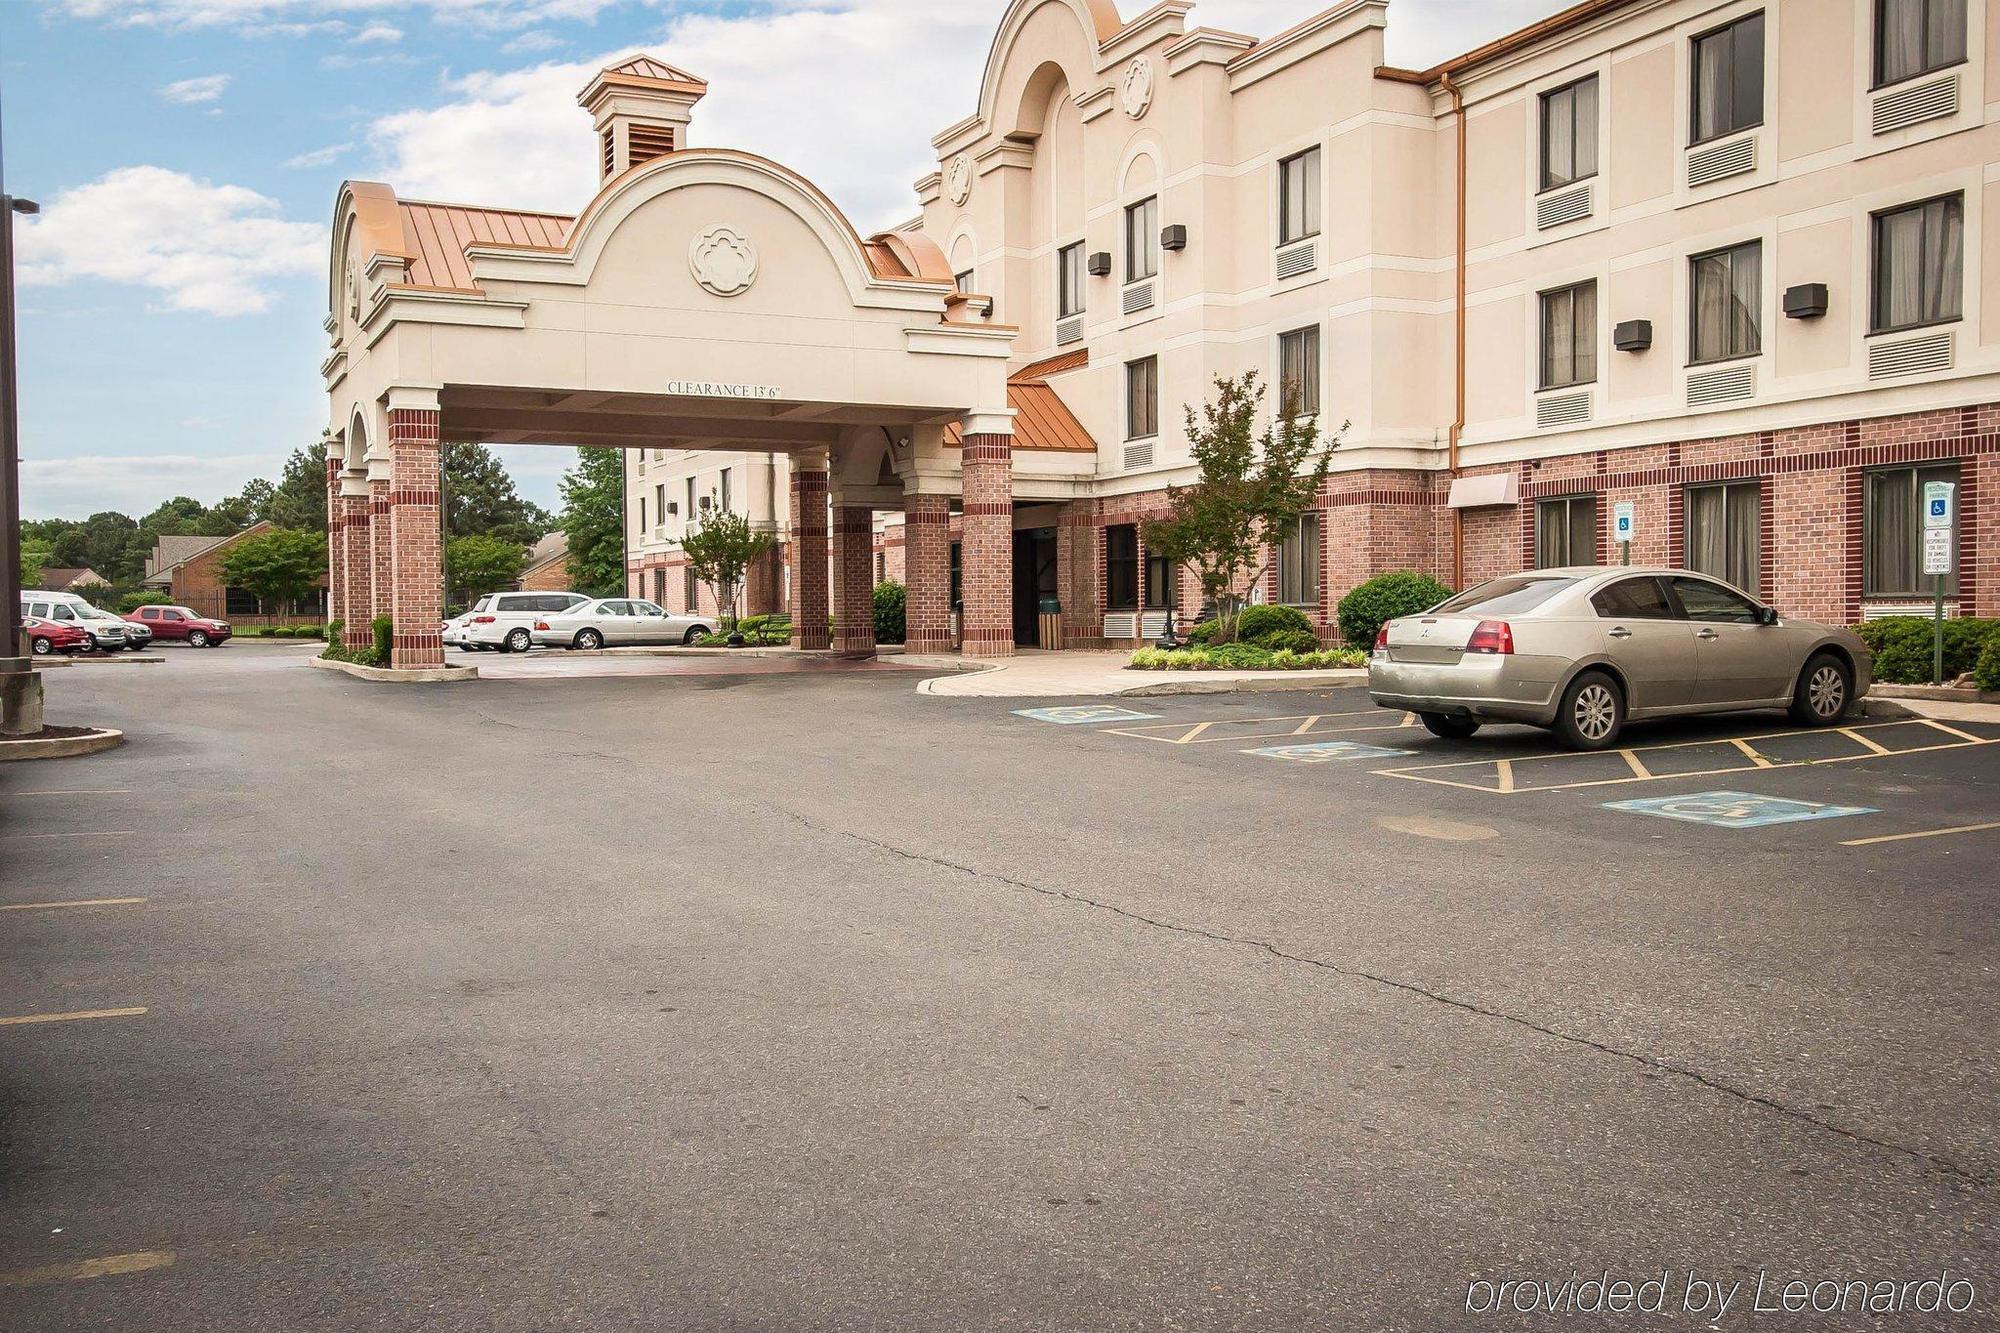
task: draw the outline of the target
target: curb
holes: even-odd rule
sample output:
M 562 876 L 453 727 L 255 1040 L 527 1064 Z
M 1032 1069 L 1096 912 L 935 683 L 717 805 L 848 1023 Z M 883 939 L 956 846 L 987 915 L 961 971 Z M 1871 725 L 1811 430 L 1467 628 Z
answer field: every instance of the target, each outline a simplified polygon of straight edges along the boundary
M 97 729 L 85 735 L 26 740 L 0 741 L 0 762 L 26 761 L 78 756 L 107 751 L 123 744 L 124 732 L 114 729 Z
M 457 682 L 477 679 L 479 675 L 478 667 L 469 665 L 448 665 L 432 668 L 408 669 L 379 668 L 318 657 L 307 659 L 307 665 L 318 669 L 338 671 L 360 679 L 383 683 L 407 684 Z
M 1108 697 L 1165 697 L 1179 695 L 1206 695 L 1236 693 L 1269 693 L 1319 690 L 1367 680 L 1366 668 L 1340 669 L 1338 674 L 1300 673 L 1273 673 L 1271 678 L 1199 680 L 1200 673 L 1185 673 L 1190 679 L 1178 679 L 1121 688 Z
M 1982 691 L 1972 688 L 1946 686 L 1874 684 L 1865 699 L 1877 698 L 1926 700 L 1936 702 L 2000 704 L 2000 692 Z
M 164 662 L 165 658 L 153 655 L 122 653 L 115 655 L 95 654 L 79 655 L 67 659 L 64 665 L 80 665 L 93 664 L 102 666 L 156 664 Z

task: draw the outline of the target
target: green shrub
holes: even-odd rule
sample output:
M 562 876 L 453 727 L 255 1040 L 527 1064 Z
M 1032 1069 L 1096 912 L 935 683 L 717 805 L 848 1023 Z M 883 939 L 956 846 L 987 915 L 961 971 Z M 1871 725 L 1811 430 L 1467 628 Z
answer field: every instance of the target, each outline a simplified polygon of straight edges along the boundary
M 1383 622 L 1424 611 L 1451 596 L 1451 590 L 1427 575 L 1409 571 L 1396 571 L 1372 578 L 1352 589 L 1338 604 L 1337 618 L 1343 640 L 1352 647 L 1370 651 Z
M 1241 643 L 1170 651 L 1152 648 L 1139 649 L 1129 663 L 1134 669 L 1182 671 L 1224 670 L 1317 670 L 1361 667 L 1367 664 L 1367 654 L 1352 648 L 1305 651 L 1280 650 L 1275 651 Z
M 1927 684 L 1932 680 L 1933 646 L 1932 621 L 1926 616 L 1892 616 L 1862 623 L 1856 631 L 1874 652 L 1873 677 L 1886 683 Z M 2000 630 L 2000 619 L 1955 618 L 1944 621 L 1944 676 L 1947 681 L 1974 670 L 1986 643 Z
M 1320 645 L 1316 634 L 1309 628 L 1287 628 L 1268 631 L 1249 641 L 1255 646 L 1274 652 L 1311 653 L 1319 650 Z
M 371 622 L 373 662 L 369 664 L 387 666 L 392 664 L 393 628 L 393 619 L 388 616 L 377 616 Z
M 276 638 L 291 638 L 295 636 L 295 632 L 290 626 L 273 626 L 263 632 L 269 637 Z
M 1208 644 L 1211 640 L 1219 627 L 1219 622 L 1213 619 L 1196 623 L 1187 633 L 1188 640 L 1191 644 L 1199 646 Z
M 1991 692 L 2000 691 L 2000 629 L 1988 634 L 1975 662 L 1973 673 L 1976 686 L 1983 691 Z
M 1299 608 L 1283 605 L 1253 605 L 1244 608 L 1238 616 L 1237 637 L 1240 642 L 1265 645 L 1265 640 L 1270 636 L 1291 631 L 1303 631 L 1311 635 L 1313 628 L 1310 619 Z
M 316 640 L 324 637 L 324 628 L 318 625 L 303 625 L 295 628 L 294 632 L 296 637 Z
M 891 580 L 886 580 L 875 585 L 872 591 L 874 639 L 879 644 L 902 644 L 906 636 L 906 590 L 902 583 Z
M 156 590 L 143 590 L 123 594 L 118 600 L 118 609 L 121 614 L 132 612 L 145 605 L 166 605 L 172 603 L 172 598 L 167 592 Z

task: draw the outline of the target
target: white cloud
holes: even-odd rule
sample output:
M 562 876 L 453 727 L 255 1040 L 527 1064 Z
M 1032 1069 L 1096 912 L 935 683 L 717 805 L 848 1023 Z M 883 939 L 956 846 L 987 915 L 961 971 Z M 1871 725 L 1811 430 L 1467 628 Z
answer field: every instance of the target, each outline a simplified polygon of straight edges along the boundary
M 544 52 L 558 48 L 566 44 L 566 40 L 552 32 L 542 29 L 532 29 L 521 33 L 504 44 L 501 49 L 504 54 L 524 54 Z
M 357 43 L 395 43 L 400 41 L 404 35 L 402 30 L 388 23 L 376 22 L 370 24 L 357 33 L 352 40 Z
M 177 28 L 225 27 L 268 32 L 275 25 L 301 31 L 321 29 L 330 14 L 370 15 L 396 11 L 427 13 L 441 20 L 479 27 L 504 29 L 560 20 L 591 20 L 617 0 L 57 0 L 72 16 L 126 26 Z
M 220 98 L 231 81 L 231 74 L 215 74 L 196 77 L 167 84 L 159 89 L 159 95 L 167 101 L 179 104 L 194 104 L 214 102 Z
M 183 495 L 217 499 L 239 493 L 246 482 L 260 476 L 275 476 L 283 461 L 283 454 L 219 454 L 81 455 L 63 458 L 21 458 L 22 512 L 40 517 L 83 517 L 106 509 L 136 515 L 149 512 L 168 496 Z
M 18 231 L 20 275 L 23 285 L 50 285 L 92 279 L 149 287 L 163 295 L 167 308 L 230 315 L 262 312 L 272 300 L 273 280 L 323 272 L 327 239 L 320 224 L 283 220 L 276 202 L 242 186 L 212 184 L 181 173 L 151 166 L 117 168 L 92 183 L 58 194 L 39 217 L 24 219 Z
M 314 168 L 331 164 L 351 149 L 352 143 L 339 143 L 295 155 L 285 160 L 284 166 L 290 168 Z

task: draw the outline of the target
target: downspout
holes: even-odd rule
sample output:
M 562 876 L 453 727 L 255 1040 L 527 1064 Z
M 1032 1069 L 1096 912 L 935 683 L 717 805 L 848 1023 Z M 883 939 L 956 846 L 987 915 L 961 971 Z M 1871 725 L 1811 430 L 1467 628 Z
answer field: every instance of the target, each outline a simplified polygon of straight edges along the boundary
M 1460 474 L 1459 445 L 1466 418 L 1467 129 L 1462 91 L 1448 70 L 1441 75 L 1442 87 L 1451 96 L 1456 120 L 1455 205 L 1456 248 L 1455 299 L 1454 416 L 1448 436 L 1448 473 L 1454 482 Z M 1464 572 L 1462 510 L 1452 506 L 1452 586 L 1455 591 L 1464 590 Z

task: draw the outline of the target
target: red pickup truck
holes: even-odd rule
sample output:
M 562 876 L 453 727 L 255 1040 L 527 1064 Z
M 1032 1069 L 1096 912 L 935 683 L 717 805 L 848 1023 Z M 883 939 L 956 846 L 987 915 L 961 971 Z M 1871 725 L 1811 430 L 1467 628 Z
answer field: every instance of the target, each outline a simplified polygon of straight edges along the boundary
M 225 621 L 201 617 L 187 607 L 147 605 L 127 614 L 123 618 L 143 625 L 151 630 L 155 641 L 180 640 L 196 648 L 216 646 L 231 637 L 231 626 Z

